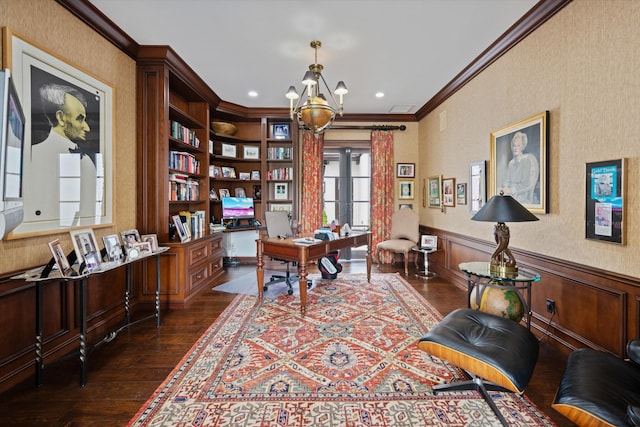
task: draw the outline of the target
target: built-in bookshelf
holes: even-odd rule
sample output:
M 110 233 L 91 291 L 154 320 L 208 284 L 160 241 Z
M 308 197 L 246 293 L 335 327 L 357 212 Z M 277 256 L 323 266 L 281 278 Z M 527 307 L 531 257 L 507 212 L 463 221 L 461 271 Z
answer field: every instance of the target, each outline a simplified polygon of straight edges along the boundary
M 290 120 L 266 117 L 249 120 L 242 117 L 225 114 L 223 118 L 237 127 L 237 133 L 231 136 L 211 133 L 209 144 L 210 161 L 209 172 L 211 193 L 210 198 L 210 214 L 217 219 L 221 218 L 221 204 L 220 200 L 223 195 L 253 197 L 257 219 L 264 220 L 264 211 L 285 210 L 296 216 L 296 180 L 297 154 L 292 135 L 297 136 L 297 131 L 291 132 Z M 282 134 L 277 134 L 276 129 L 287 131 Z

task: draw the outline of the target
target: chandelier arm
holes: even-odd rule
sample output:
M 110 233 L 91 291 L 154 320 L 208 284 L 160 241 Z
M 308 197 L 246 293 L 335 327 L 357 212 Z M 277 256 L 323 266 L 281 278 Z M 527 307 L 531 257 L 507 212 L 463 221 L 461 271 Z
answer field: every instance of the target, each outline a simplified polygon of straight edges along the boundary
M 303 100 L 308 88 L 305 84 L 304 87 L 304 88 L 300 95 L 300 96 L 297 100 L 295 107 L 293 108 L 293 112 L 297 112 L 299 109 L 301 105 L 301 101 Z M 306 98 L 305 101 L 306 103 Z
M 333 101 L 335 110 L 336 109 L 339 113 L 342 117 L 342 110 L 333 93 L 329 87 L 327 83 L 322 74 L 320 74 L 320 78 L 321 78 L 325 86 Z

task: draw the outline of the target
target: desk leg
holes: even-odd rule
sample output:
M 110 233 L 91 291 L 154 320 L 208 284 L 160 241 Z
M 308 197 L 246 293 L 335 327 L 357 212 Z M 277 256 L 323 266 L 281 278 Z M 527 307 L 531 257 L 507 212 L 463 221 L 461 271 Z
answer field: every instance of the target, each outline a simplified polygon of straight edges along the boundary
M 307 285 L 307 270 L 308 248 L 300 245 L 299 252 L 299 262 L 298 266 L 299 278 L 300 304 L 301 314 L 304 315 L 306 314 Z
M 256 269 L 258 292 L 258 296 L 261 300 L 263 298 L 264 286 L 264 271 L 263 266 L 264 268 L 263 255 L 263 242 L 260 240 L 256 240 L 257 245 L 257 271 Z
M 42 354 L 42 337 L 43 333 L 42 328 L 42 285 L 40 282 L 36 282 L 35 286 L 36 298 L 36 328 L 35 357 L 35 378 L 36 386 L 39 387 L 42 385 L 42 361 L 43 363 Z
M 87 322 L 87 315 L 86 311 L 87 299 L 87 278 L 85 277 L 80 280 L 80 344 L 80 351 L 81 377 L 80 385 L 84 387 L 86 383 L 86 371 L 87 351 L 86 344 Z
M 368 234 L 367 243 L 367 254 L 366 258 L 367 272 L 367 280 L 370 284 L 371 275 L 372 255 L 371 233 Z
M 159 328 L 160 326 L 160 256 L 156 254 L 156 288 L 155 301 L 156 323 L 156 327 Z

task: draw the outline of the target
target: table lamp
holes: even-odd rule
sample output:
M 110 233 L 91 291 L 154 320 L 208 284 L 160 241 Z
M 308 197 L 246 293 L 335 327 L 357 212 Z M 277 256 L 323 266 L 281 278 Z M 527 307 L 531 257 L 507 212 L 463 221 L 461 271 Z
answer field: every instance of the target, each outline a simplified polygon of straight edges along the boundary
M 528 211 L 525 207 L 512 197 L 504 194 L 501 191 L 499 195 L 494 195 L 471 219 L 475 221 L 483 221 L 498 222 L 494 227 L 494 235 L 497 246 L 491 257 L 490 266 L 490 274 L 497 277 L 508 278 L 513 278 L 517 276 L 518 270 L 515 259 L 508 247 L 510 235 L 509 229 L 505 223 L 508 222 L 515 222 L 536 221 L 539 219 Z

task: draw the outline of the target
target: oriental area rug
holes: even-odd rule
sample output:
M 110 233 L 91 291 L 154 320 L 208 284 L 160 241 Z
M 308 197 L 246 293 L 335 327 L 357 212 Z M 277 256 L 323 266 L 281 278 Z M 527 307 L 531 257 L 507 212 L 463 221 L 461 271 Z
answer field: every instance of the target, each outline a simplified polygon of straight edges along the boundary
M 260 300 L 252 295 L 238 295 L 131 420 L 128 426 L 243 426 L 247 427 L 360 426 L 410 427 L 421 426 L 493 426 L 500 424 L 480 394 L 474 391 L 461 391 L 432 395 L 432 385 L 468 379 L 466 373 L 418 349 L 417 341 L 443 317 L 398 274 L 373 274 L 369 284 L 364 274 L 342 274 L 334 281 L 318 280 L 318 284 L 308 292 L 306 316 L 300 316 L 299 296 L 286 294 Z M 555 426 L 553 422 L 525 397 L 511 393 L 489 392 L 511 426 Z

